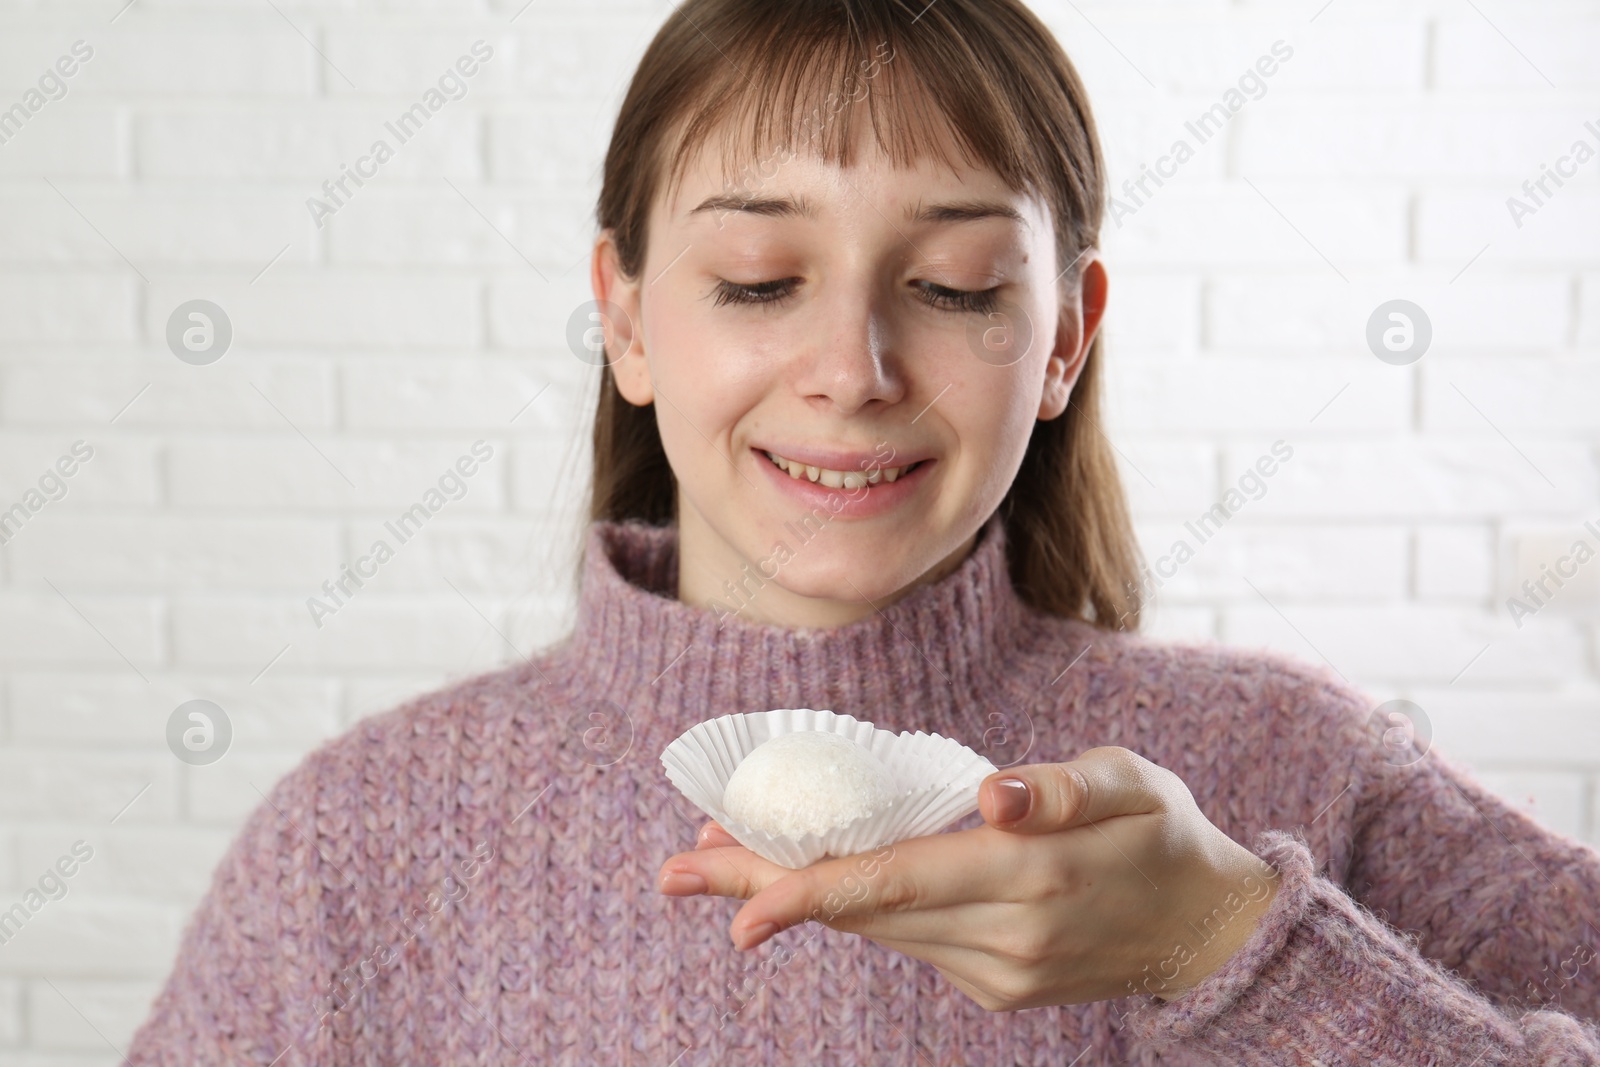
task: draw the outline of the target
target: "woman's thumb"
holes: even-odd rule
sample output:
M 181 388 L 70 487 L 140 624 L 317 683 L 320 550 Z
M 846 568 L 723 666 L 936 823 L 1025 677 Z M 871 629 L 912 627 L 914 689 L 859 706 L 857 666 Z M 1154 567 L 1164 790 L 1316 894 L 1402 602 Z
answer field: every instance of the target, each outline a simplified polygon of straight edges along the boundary
M 1118 816 L 1159 810 L 1163 802 L 1152 776 L 1140 764 L 1155 768 L 1127 749 L 1103 748 L 1092 750 L 1070 763 L 1028 765 L 1009 768 L 984 780 L 979 791 L 980 809 L 987 823 L 1010 833 L 1045 833 L 1059 831 Z

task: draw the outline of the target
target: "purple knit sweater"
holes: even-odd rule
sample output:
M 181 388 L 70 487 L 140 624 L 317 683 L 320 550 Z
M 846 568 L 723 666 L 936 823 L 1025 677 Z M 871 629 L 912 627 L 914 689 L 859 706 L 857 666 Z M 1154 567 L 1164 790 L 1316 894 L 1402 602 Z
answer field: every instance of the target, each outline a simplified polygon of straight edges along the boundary
M 175 969 L 130 1049 L 133 1065 L 417 1065 L 995 1064 L 1490 1065 L 1600 1064 L 1600 854 L 1515 812 L 1437 751 L 1401 767 L 1369 724 L 1370 702 L 1328 673 L 1270 654 L 1159 642 L 1036 613 L 1020 601 L 1007 578 L 1003 529 L 995 519 L 960 569 L 864 620 L 836 629 L 802 631 L 728 620 L 676 601 L 676 531 L 598 523 L 590 532 L 575 635 L 513 668 L 474 677 L 370 719 L 310 755 L 248 820 L 186 932 Z M 664 897 L 653 888 L 659 863 L 692 845 L 703 818 L 666 783 L 657 756 L 679 732 L 709 716 L 782 707 L 833 708 L 889 728 L 935 731 L 989 751 L 996 763 L 1064 761 L 1095 745 L 1125 745 L 1182 776 L 1210 821 L 1282 870 L 1281 891 L 1248 943 L 1198 987 L 1168 1003 L 1140 991 L 1114 1001 L 1004 1013 L 986 1013 L 928 966 L 856 937 L 806 923 L 747 955 L 732 949 L 726 929 L 738 901 Z

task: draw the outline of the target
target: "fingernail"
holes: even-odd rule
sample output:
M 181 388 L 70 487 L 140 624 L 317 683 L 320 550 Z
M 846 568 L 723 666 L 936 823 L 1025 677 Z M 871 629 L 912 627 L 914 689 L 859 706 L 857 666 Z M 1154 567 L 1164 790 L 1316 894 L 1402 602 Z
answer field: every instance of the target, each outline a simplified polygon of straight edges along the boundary
M 681 872 L 670 872 L 662 876 L 660 884 L 660 892 L 670 895 L 697 895 L 707 893 L 709 887 L 704 878 L 696 873 Z
M 750 928 L 735 936 L 735 946 L 741 950 L 746 950 L 754 947 L 772 936 L 778 932 L 778 926 L 773 923 L 763 923 Z
M 993 793 L 995 821 L 1001 823 L 1009 823 L 1018 821 L 1025 817 L 1029 811 L 1031 798 L 1027 784 L 1020 779 L 1012 778 L 1003 778 L 996 781 Z
M 729 835 L 719 827 L 708 825 L 700 830 L 697 836 L 696 850 L 711 847 L 721 847 L 722 843 L 728 839 Z

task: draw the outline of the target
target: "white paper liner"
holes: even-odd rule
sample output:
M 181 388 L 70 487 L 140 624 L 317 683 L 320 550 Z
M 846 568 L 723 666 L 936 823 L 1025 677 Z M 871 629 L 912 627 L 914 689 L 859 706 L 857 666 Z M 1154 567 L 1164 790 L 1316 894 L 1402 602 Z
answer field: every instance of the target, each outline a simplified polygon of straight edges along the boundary
M 936 734 L 886 731 L 853 717 L 825 710 L 782 709 L 724 716 L 697 724 L 669 744 L 660 757 L 669 781 L 746 848 L 777 864 L 797 870 L 825 856 L 848 856 L 914 837 L 936 833 L 977 808 L 978 786 L 999 768 L 961 743 Z M 796 731 L 823 731 L 843 735 L 869 748 L 888 768 L 896 797 L 888 807 L 823 833 L 791 838 L 764 833 L 731 819 L 721 806 L 725 788 L 736 767 L 750 751 L 773 737 Z

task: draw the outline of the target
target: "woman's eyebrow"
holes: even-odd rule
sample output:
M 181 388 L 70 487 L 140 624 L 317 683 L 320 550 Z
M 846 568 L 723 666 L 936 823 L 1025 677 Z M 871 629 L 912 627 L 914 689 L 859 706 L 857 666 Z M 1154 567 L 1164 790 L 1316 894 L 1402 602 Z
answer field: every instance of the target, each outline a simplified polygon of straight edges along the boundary
M 1001 218 L 1031 228 L 1022 214 L 1009 205 L 997 201 L 977 200 L 964 200 L 929 204 L 919 203 L 908 208 L 905 215 L 907 221 L 913 223 L 939 223 L 972 221 L 990 218 Z M 807 198 L 786 196 L 745 198 L 735 195 L 712 195 L 687 213 L 686 217 L 708 212 L 741 212 L 775 218 L 802 217 L 815 220 L 818 212 Z
M 1021 213 L 1009 205 L 997 201 L 977 200 L 952 201 L 924 205 L 920 204 L 907 210 L 907 219 L 911 222 L 960 222 L 994 218 L 1002 218 L 1029 227 L 1028 223 Z
M 790 217 L 799 216 L 815 220 L 817 213 L 815 208 L 805 197 L 795 198 L 786 196 L 745 198 L 736 195 L 722 194 L 709 197 L 696 207 L 686 213 L 686 218 L 706 212 L 715 211 L 720 213 L 741 212 L 772 217 Z

